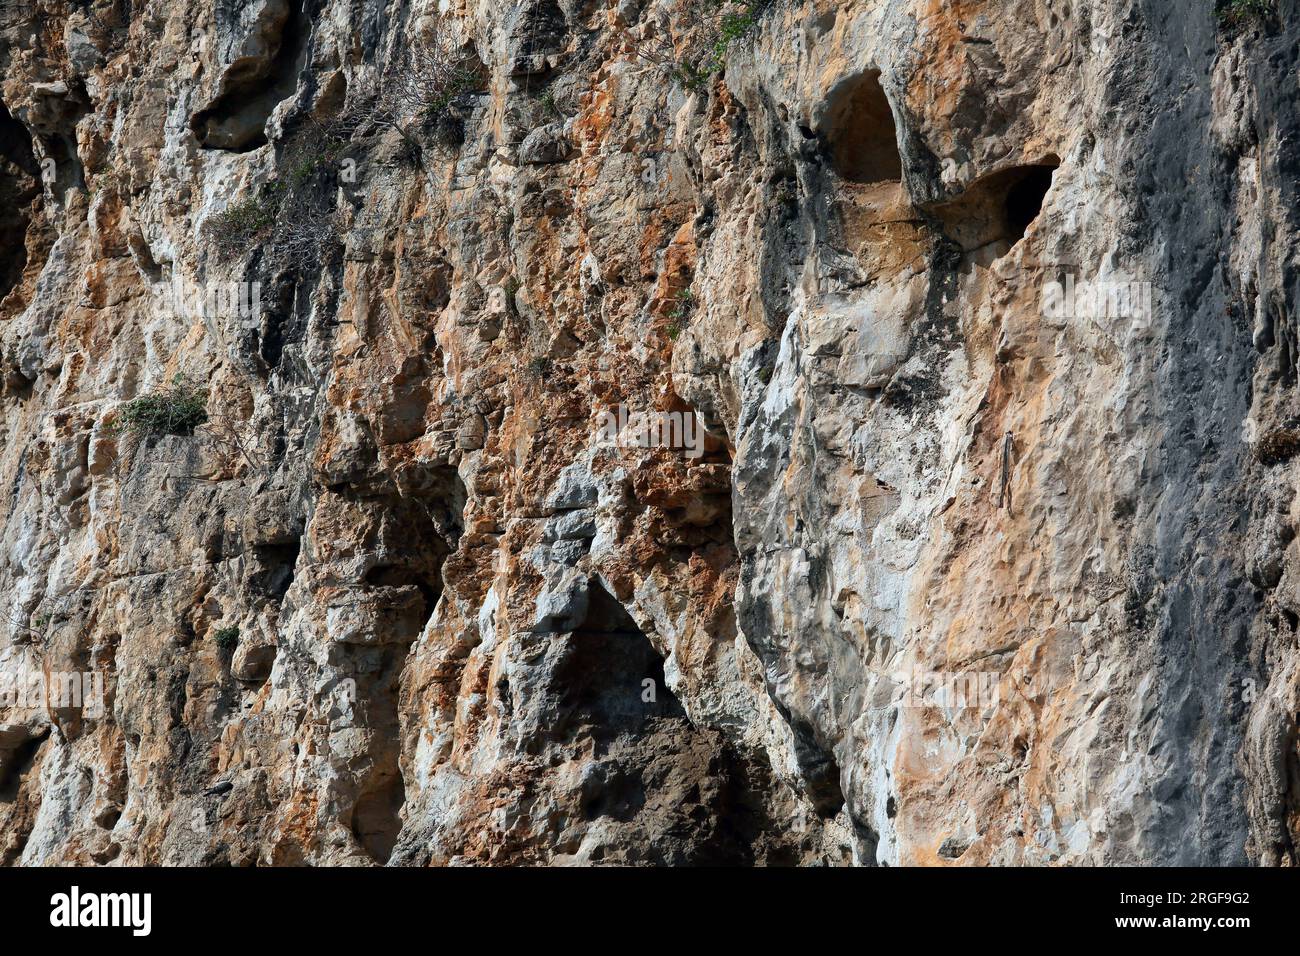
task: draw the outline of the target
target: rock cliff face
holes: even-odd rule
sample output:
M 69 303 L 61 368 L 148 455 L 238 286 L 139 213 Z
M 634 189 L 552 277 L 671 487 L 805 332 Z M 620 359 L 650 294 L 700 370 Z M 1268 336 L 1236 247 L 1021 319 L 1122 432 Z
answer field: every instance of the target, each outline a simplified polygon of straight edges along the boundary
M 1295 864 L 1300 832 L 1300 511 L 1299 34 L 1296 0 L 776 0 L 766 3 L 612 0 L 3 0 L 0 30 L 0 861 L 11 864 Z

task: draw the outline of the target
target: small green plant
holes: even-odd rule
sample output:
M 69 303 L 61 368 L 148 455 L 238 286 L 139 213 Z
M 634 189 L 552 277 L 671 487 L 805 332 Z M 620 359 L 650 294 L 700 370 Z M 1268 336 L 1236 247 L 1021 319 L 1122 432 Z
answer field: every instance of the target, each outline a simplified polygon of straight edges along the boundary
M 545 114 L 558 119 L 563 117 L 563 113 L 557 103 L 554 91 L 548 88 L 540 94 L 539 101 Z
M 460 140 L 453 132 L 459 122 L 446 123 L 458 98 L 482 89 L 484 82 L 479 72 L 450 37 L 441 35 L 419 41 L 406 50 L 402 58 L 383 76 L 365 120 L 380 127 L 394 130 L 419 157 L 424 153 L 418 131 L 427 124 L 433 124 L 440 140 Z
M 539 355 L 531 359 L 528 364 L 528 367 L 533 376 L 540 378 L 546 377 L 552 370 L 552 361 L 549 356 Z
M 237 645 L 240 632 L 238 626 L 226 626 L 217 629 L 214 635 L 214 641 L 219 648 L 224 651 L 232 651 Z
M 318 267 L 328 243 L 335 238 L 337 224 L 333 208 L 334 189 L 319 188 L 320 172 L 335 165 L 343 158 L 348 145 L 343 124 L 326 125 L 311 120 L 296 131 L 282 146 L 276 178 L 260 185 L 253 195 L 230 205 L 222 212 L 211 217 L 204 227 L 216 257 L 224 261 L 237 261 L 254 248 L 270 243 L 271 259 L 278 264 L 307 268 Z
M 208 234 L 219 257 L 223 259 L 233 259 L 247 252 L 249 248 L 262 242 L 269 236 L 274 225 L 279 208 L 279 195 L 273 187 L 264 196 L 252 196 L 231 205 L 224 211 L 212 217 L 207 224 Z
M 432 85 L 428 88 L 429 96 L 420 111 L 426 119 L 435 119 L 451 105 L 454 100 L 464 94 L 474 92 L 482 85 L 476 72 L 469 69 L 457 67 L 446 72 L 440 80 L 430 79 Z
M 725 54 L 727 46 L 733 41 L 742 37 L 754 26 L 761 10 L 758 4 L 747 4 L 744 12 L 737 14 L 730 13 L 723 16 L 718 38 L 715 42 L 714 49 L 718 55 Z
M 1216 0 L 1215 12 L 1220 23 L 1232 27 L 1242 27 L 1272 19 L 1277 12 L 1274 0 Z
M 673 71 L 676 78 L 687 88 L 696 91 L 703 88 L 711 75 L 721 73 L 725 66 L 725 59 L 732 44 L 750 34 L 774 0 L 742 0 L 738 3 L 726 4 L 734 9 L 719 16 L 705 17 L 706 21 L 715 25 L 715 31 L 705 39 L 702 52 L 698 45 L 694 45 L 695 56 L 685 56 L 678 60 Z M 707 4 L 715 9 L 723 4 Z
M 689 288 L 681 288 L 674 295 L 676 306 L 669 312 L 670 323 L 666 328 L 666 333 L 671 340 L 676 341 L 689 322 L 693 308 L 694 302 L 693 292 Z
M 682 61 L 676 65 L 673 71 L 673 75 L 683 86 L 692 91 L 698 91 L 704 88 L 712 71 L 708 64 L 703 66 L 686 61 Z
M 291 158 L 288 167 L 283 174 L 291 186 L 298 187 L 306 185 L 314 175 L 316 171 L 324 160 L 324 157 L 300 154 Z
M 192 435 L 195 429 L 207 421 L 207 390 L 191 383 L 185 376 L 177 374 L 169 385 L 151 394 L 139 397 L 126 403 L 119 412 L 115 426 L 136 435 Z

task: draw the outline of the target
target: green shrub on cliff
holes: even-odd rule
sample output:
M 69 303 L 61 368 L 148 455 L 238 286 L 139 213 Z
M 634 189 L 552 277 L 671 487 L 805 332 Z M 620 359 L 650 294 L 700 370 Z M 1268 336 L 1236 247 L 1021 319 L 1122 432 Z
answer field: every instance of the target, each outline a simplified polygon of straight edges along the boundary
M 669 314 L 670 322 L 666 330 L 669 338 L 675 342 L 689 323 L 692 314 L 694 303 L 692 289 L 684 288 L 677 291 L 675 295 L 676 305 Z
M 463 141 L 463 117 L 456 107 L 461 98 L 482 90 L 486 84 L 480 65 L 447 36 L 439 35 L 417 40 L 379 79 L 365 106 L 354 106 L 349 112 L 349 124 L 363 130 L 369 127 L 392 130 L 401 137 L 414 164 L 422 166 L 426 146 L 424 129 L 432 127 L 434 146 L 455 147 Z
M 118 427 L 130 433 L 144 435 L 192 435 L 197 427 L 208 420 L 206 407 L 208 395 L 207 389 L 197 387 L 182 375 L 177 375 L 167 387 L 126 403 L 120 411 L 117 420 Z
M 328 243 L 338 235 L 334 204 L 336 185 L 331 172 L 342 165 L 348 145 L 347 132 L 342 123 L 323 124 L 310 120 L 298 127 L 280 146 L 276 177 L 258 187 L 253 195 L 232 204 L 208 220 L 205 229 L 213 251 L 221 261 L 237 261 L 255 247 L 269 245 L 268 258 L 273 265 L 304 268 L 318 267 Z
M 238 626 L 226 626 L 216 630 L 214 634 L 214 641 L 221 650 L 230 651 L 234 649 L 237 645 L 240 632 Z
M 674 68 L 674 75 L 686 87 L 693 90 L 700 89 L 711 75 L 722 72 L 727 54 L 733 43 L 751 34 L 774 0 L 744 0 L 718 3 L 708 0 L 695 11 L 704 26 L 703 41 L 689 46 Z
M 215 252 L 223 260 L 235 259 L 268 238 L 274 225 L 279 205 L 270 198 L 250 197 L 228 207 L 225 211 L 212 217 L 208 223 L 207 230 Z
M 1216 0 L 1215 12 L 1221 24 L 1231 27 L 1242 27 L 1272 19 L 1277 12 L 1274 0 Z
M 415 43 L 378 82 L 376 90 L 326 122 L 308 118 L 277 146 L 276 177 L 256 187 L 255 193 L 207 219 L 205 230 L 213 251 L 220 261 L 237 261 L 257 247 L 266 247 L 266 260 L 273 266 L 307 271 L 319 268 L 329 248 L 337 242 L 340 226 L 334 200 L 339 182 L 334 174 L 347 159 L 355 173 L 355 158 L 347 155 L 353 141 L 373 136 L 377 129 L 394 129 L 401 137 L 414 164 L 423 164 L 424 144 L 420 135 L 426 126 L 432 126 L 435 145 L 456 145 L 463 139 L 463 123 L 452 108 L 459 98 L 482 88 L 484 81 L 456 44 L 442 37 Z

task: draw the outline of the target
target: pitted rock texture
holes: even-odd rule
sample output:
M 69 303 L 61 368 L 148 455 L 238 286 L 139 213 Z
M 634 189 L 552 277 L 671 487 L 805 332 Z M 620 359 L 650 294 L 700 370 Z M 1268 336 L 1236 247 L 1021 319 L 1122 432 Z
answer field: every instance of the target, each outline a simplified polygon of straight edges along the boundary
M 58 706 L 0 708 L 0 860 L 9 864 L 1295 864 L 1300 825 L 1300 556 L 1297 230 L 1300 134 L 1296 0 L 1249 18 L 1211 0 L 786 0 L 722 7 L 683 0 L 442 3 L 326 0 L 17 0 L 0 4 L 0 670 L 105 675 L 105 710 Z M 125 407 L 180 377 L 207 389 L 207 423 L 173 435 L 123 428 Z M 612 441 L 601 424 L 619 408 L 698 415 L 707 431 L 698 449 Z M 1150 292 L 1149 311 L 1045 309 L 1045 288 L 1070 283 L 1137 282 Z M 995 675 L 1002 693 L 975 706 L 917 705 L 908 682 L 929 672 Z M 417 109 L 392 91 L 419 48 L 455 59 L 457 85 Z M 257 309 L 194 308 L 195 291 L 256 282 Z M 219 241 L 237 212 L 254 225 L 247 241 Z

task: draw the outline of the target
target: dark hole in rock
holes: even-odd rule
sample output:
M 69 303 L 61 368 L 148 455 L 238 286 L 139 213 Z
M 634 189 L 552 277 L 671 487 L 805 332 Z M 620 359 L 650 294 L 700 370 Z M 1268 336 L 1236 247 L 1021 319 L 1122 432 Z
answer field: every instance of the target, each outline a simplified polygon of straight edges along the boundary
M 332 117 L 337 118 L 342 111 L 346 102 L 349 85 L 347 77 L 341 70 L 331 73 L 321 86 L 313 107 L 311 115 L 317 119 L 323 120 Z
M 257 349 L 267 368 L 278 368 L 286 372 L 300 355 L 298 348 L 306 337 L 312 314 L 312 296 L 321 277 L 321 270 L 326 268 L 326 261 L 303 259 L 278 272 L 271 282 L 264 281 L 261 290 L 261 326 L 256 332 L 258 338 Z M 316 247 L 323 255 L 327 253 L 324 247 Z M 272 237 L 272 245 L 280 240 L 276 237 Z M 321 189 L 319 183 L 312 189 Z
M 408 658 L 408 648 L 401 645 L 371 646 L 335 645 L 335 664 L 355 681 L 357 725 L 366 729 L 367 741 L 365 755 L 367 763 L 357 782 L 356 796 L 349 815 L 344 821 L 361 847 L 377 863 L 387 862 L 399 837 L 406 792 L 399 762 L 401 731 L 398 709 L 403 671 Z
M 557 54 L 563 50 L 568 32 L 567 22 L 562 8 L 553 0 L 543 0 L 524 9 L 519 15 L 509 41 L 513 51 L 511 55 L 511 75 L 516 77 L 545 78 L 550 71 L 547 62 L 547 55 Z
M 1021 179 L 1013 184 L 1008 191 L 1005 206 L 1007 224 L 1016 241 L 1025 234 L 1029 226 L 1039 215 L 1047 192 L 1052 183 L 1055 166 L 1034 166 L 1028 168 Z
M 115 806 L 110 806 L 101 811 L 95 818 L 95 823 L 101 828 L 107 830 L 111 830 L 115 827 L 121 816 L 122 808 Z
M 850 182 L 866 184 L 901 180 L 902 171 L 892 110 L 879 80 L 880 71 L 870 71 L 841 81 L 830 93 L 824 120 L 819 124 L 828 146 L 833 168 L 840 177 Z
M 403 626 L 415 629 L 405 636 L 413 641 L 433 614 L 443 591 L 442 572 L 444 561 L 455 551 L 462 529 L 466 492 L 463 484 L 454 472 L 434 469 L 420 483 L 421 497 L 394 497 L 385 502 L 382 545 L 375 554 L 376 561 L 362 575 L 360 584 L 384 595 L 382 599 L 407 607 L 412 607 L 413 591 L 418 592 L 415 610 L 418 620 L 406 619 Z
M 405 789 L 400 773 L 393 772 L 376 781 L 360 796 L 353 808 L 351 829 L 355 837 L 370 856 L 377 862 L 383 863 L 389 859 L 401 828 L 400 812 L 405 802 Z
M 431 579 L 407 568 L 393 565 L 377 565 L 369 570 L 363 577 L 363 583 L 376 587 L 415 587 L 420 593 L 423 601 L 420 616 L 422 622 L 427 622 L 435 607 L 441 592 L 437 575 Z
M 84 166 L 78 151 L 78 141 L 76 130 L 81 119 L 91 112 L 91 100 L 83 82 L 79 79 L 71 82 L 67 94 L 58 100 L 54 116 L 42 126 L 32 128 L 40 137 L 41 145 L 45 156 L 54 161 L 53 172 L 52 191 L 56 196 L 61 196 L 70 188 L 75 188 L 83 192 L 88 192 Z
M 20 282 L 27 260 L 27 250 L 24 240 L 31 214 L 30 207 L 41 193 L 40 170 L 33 152 L 31 136 L 26 127 L 9 113 L 6 107 L 0 102 L 0 232 L 7 238 L 0 250 L 0 301 Z
M 310 288 L 308 284 L 289 281 L 288 277 L 282 275 L 277 277 L 269 289 L 263 286 L 262 305 L 262 323 L 259 333 L 259 353 L 268 367 L 279 368 L 287 346 L 299 342 L 305 332 L 307 320 L 306 315 L 310 309 Z
M 968 252 L 987 246 L 997 246 L 995 253 L 1004 254 L 1024 237 L 1029 227 L 1039 215 L 1059 164 L 1057 157 L 1047 157 L 1041 162 L 1002 170 L 984 177 L 973 183 L 958 197 L 934 207 L 946 234 Z
M 590 583 L 588 610 L 581 627 L 569 635 L 565 660 L 556 668 L 555 679 L 560 689 L 561 712 L 566 726 L 590 726 L 597 737 L 639 732 L 648 720 L 657 717 L 685 717 L 684 710 L 665 685 L 663 660 L 620 603 L 596 580 Z
M 16 167 L 27 176 L 33 179 L 39 179 L 40 170 L 34 155 L 31 136 L 26 127 L 18 120 L 12 116 L 4 104 L 0 102 L 0 155 L 6 163 Z
M 342 671 L 355 679 L 356 700 L 371 736 L 366 755 L 371 764 L 351 812 L 351 830 L 358 842 L 377 863 L 388 862 L 400 835 L 406 793 L 399 763 L 401 726 L 398 713 L 402 676 L 408 660 L 409 646 L 433 613 L 442 592 L 442 566 L 448 555 L 454 551 L 462 530 L 466 488 L 453 468 L 431 475 L 422 498 L 395 497 L 382 502 L 385 512 L 382 537 L 383 559 L 367 569 L 359 583 L 390 598 L 401 599 L 403 592 L 419 591 L 422 603 L 417 627 L 404 622 L 399 641 L 379 647 L 337 645 Z
M 287 543 L 255 546 L 254 551 L 257 561 L 257 568 L 249 585 L 278 601 L 283 598 L 294 580 L 295 568 L 300 549 L 300 540 Z
M 1027 758 L 1029 747 L 1028 742 L 1025 737 L 1021 735 L 1017 735 L 1013 740 L 1012 745 L 1012 754 L 1017 764 L 1022 762 Z
M 264 37 L 274 48 L 269 56 L 249 57 L 231 64 L 224 79 L 221 93 L 204 109 L 194 114 L 189 124 L 202 147 L 239 152 L 250 151 L 266 144 L 265 124 L 277 104 L 292 94 L 305 58 L 310 25 L 299 2 L 290 4 L 287 15 L 281 22 L 271 20 L 262 26 Z
M 840 781 L 841 775 L 839 766 L 831 752 L 820 744 L 811 724 L 792 715 L 787 718 L 793 732 L 794 753 L 803 778 L 805 792 L 818 814 L 824 818 L 835 817 L 844 805 L 844 797 Z
M 11 803 L 17 796 L 22 779 L 32 767 L 38 752 L 48 732 L 24 740 L 7 753 L 0 750 L 0 803 Z

